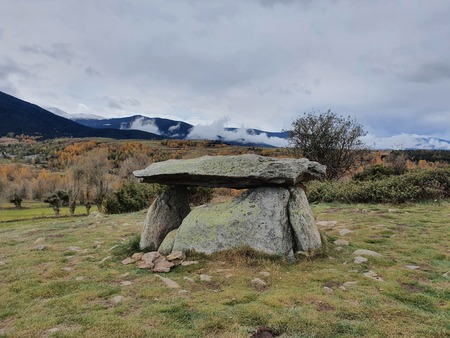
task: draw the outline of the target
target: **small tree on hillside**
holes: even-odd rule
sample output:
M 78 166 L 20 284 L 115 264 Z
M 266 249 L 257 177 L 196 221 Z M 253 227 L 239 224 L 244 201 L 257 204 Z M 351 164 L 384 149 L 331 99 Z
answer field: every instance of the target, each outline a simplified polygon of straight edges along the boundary
M 132 154 L 119 164 L 119 169 L 118 174 L 120 178 L 129 179 L 134 179 L 133 171 L 146 168 L 150 163 L 149 156 L 144 151 L 140 153 Z
M 28 195 L 28 186 L 26 181 L 21 181 L 17 180 L 8 183 L 5 188 L 5 192 L 4 193 L 6 197 L 9 202 L 14 204 L 16 209 L 21 209 L 22 207 L 22 202 Z
M 99 212 L 103 212 L 102 205 L 104 199 L 108 193 L 112 191 L 112 187 L 117 178 L 117 177 L 110 173 L 112 167 L 111 163 L 108 159 L 108 153 L 107 149 L 94 149 L 80 159 L 79 166 L 84 170 L 85 174 L 86 182 L 88 186 L 89 192 L 93 191 L 93 201 L 97 207 Z M 87 202 L 90 201 L 90 193 L 87 193 Z
M 61 206 L 66 205 L 67 205 L 69 201 L 69 197 L 67 193 L 63 191 L 57 191 L 57 192 L 50 196 L 45 199 L 44 202 L 49 203 L 52 207 L 56 216 L 59 216 L 60 208 Z
M 66 178 L 66 190 L 68 195 L 69 201 L 68 200 L 69 210 L 70 214 L 73 216 L 75 212 L 77 199 L 79 198 L 83 187 L 83 181 L 85 173 L 83 169 L 79 166 L 73 165 L 68 170 Z
M 325 113 L 318 113 L 314 112 L 306 113 L 294 121 L 289 136 L 289 141 L 293 151 L 297 157 L 306 157 L 312 161 L 316 161 L 327 166 L 327 178 L 332 179 L 337 179 L 343 176 L 355 163 L 357 155 L 362 153 L 364 145 L 360 138 L 366 134 L 362 126 L 349 117 L 345 118 L 334 113 L 329 110 Z
M 16 193 L 13 193 L 9 198 L 9 202 L 14 204 L 16 209 L 20 209 L 22 208 L 21 204 L 23 200 L 23 199 L 20 194 Z

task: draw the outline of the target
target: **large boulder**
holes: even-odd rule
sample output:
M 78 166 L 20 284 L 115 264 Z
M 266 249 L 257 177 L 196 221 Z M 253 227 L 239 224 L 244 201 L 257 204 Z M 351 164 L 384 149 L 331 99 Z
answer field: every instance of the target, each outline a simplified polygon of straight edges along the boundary
M 254 249 L 266 253 L 287 256 L 293 256 L 293 242 L 287 207 L 290 195 L 289 191 L 284 188 L 267 187 L 250 190 L 232 201 L 213 205 L 205 205 L 192 210 L 190 214 L 184 219 L 176 234 L 173 246 L 173 251 L 182 251 L 193 250 L 208 254 L 218 251 L 243 246 L 249 246 Z
M 144 224 L 143 230 L 141 234 L 140 247 L 143 251 L 143 249 L 157 250 L 164 239 L 169 232 L 179 227 L 185 217 L 189 214 L 190 210 L 188 199 L 188 192 L 186 187 L 171 187 L 164 192 L 153 202 L 148 211 Z
M 313 213 L 308 202 L 306 195 L 303 189 L 299 188 L 290 188 L 290 197 L 288 206 L 289 214 L 289 220 L 293 231 L 295 251 L 303 251 L 308 252 L 322 247 L 321 237 L 316 225 Z
M 171 185 L 217 187 L 226 187 L 238 189 L 277 186 L 293 186 L 311 179 L 323 177 L 326 167 L 316 162 L 312 162 L 305 158 L 299 159 L 281 159 L 249 154 L 236 156 L 206 156 L 194 159 L 178 160 L 170 160 L 162 162 L 154 163 L 145 169 L 133 172 L 136 177 L 143 178 L 143 182 L 150 183 L 157 183 Z

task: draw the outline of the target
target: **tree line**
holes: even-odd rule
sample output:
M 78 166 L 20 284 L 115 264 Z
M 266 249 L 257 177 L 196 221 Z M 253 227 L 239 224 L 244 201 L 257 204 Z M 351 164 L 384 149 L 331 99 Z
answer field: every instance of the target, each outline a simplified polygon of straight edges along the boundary
M 146 167 L 149 163 L 149 157 L 145 153 L 137 152 L 130 155 L 116 165 L 113 158 L 107 148 L 95 148 L 68 158 L 61 156 L 60 160 L 64 162 L 63 170 L 53 171 L 43 168 L 39 169 L 33 166 L 19 163 L 15 163 L 0 165 L 0 197 L 14 204 L 16 208 L 21 208 L 23 199 L 39 200 L 47 202 L 54 208 L 55 214 L 59 214 L 59 208 L 64 204 L 68 206 L 72 216 L 77 205 L 85 205 L 87 213 L 92 205 L 96 205 L 99 211 L 102 211 L 103 202 L 106 196 L 119 187 L 122 180 L 132 177 L 132 171 Z

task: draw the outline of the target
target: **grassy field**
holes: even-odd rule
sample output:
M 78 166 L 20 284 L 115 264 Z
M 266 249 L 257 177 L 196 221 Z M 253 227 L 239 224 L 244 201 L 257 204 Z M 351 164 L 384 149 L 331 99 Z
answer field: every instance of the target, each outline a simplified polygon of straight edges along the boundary
M 0 222 L 16 220 L 23 220 L 28 219 L 41 218 L 54 217 L 54 212 L 51 206 L 47 203 L 36 201 L 24 201 L 22 204 L 22 209 L 15 209 L 11 203 L 0 203 Z M 86 210 L 84 206 L 78 206 L 75 210 L 75 215 L 80 216 L 86 214 Z M 69 216 L 70 214 L 68 207 L 60 207 L 60 216 Z M 92 206 L 90 212 L 97 211 L 97 206 Z
M 120 260 L 125 257 L 114 256 L 113 246 L 127 244 L 134 235 L 140 232 L 145 214 L 141 212 L 124 215 L 103 216 L 96 214 L 86 217 L 42 219 L 0 223 L 0 337 L 248 337 L 260 326 L 270 327 L 282 337 L 450 337 L 450 203 L 399 206 L 375 205 L 313 205 L 317 221 L 338 221 L 333 228 L 330 223 L 321 230 L 330 243 L 325 257 L 291 263 L 249 255 L 238 251 L 219 254 L 211 257 L 197 256 L 200 264 L 176 268 L 165 276 L 179 283 L 183 291 L 168 288 L 151 272 L 139 270 L 133 265 L 121 265 Z M 357 249 L 368 249 L 381 253 L 381 257 L 366 256 L 368 262 L 355 264 L 353 252 Z M 251 280 L 256 277 L 265 280 L 269 285 L 261 290 L 252 287 Z M 200 273 L 212 276 L 212 282 L 202 282 L 199 278 Z M 344 238 L 350 245 L 336 246 L 333 241 Z M 373 271 L 377 279 L 365 276 L 368 271 Z M 341 236 L 343 228 L 353 231 Z M 45 245 L 45 250 L 35 250 L 38 245 Z

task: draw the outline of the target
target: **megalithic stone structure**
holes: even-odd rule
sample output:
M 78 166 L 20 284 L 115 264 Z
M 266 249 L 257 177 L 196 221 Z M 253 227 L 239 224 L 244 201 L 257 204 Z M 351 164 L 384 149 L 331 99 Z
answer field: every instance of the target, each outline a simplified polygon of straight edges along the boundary
M 148 248 L 155 249 L 165 242 L 161 248 L 164 252 L 192 250 L 208 253 L 245 245 L 266 253 L 290 256 L 297 251 L 310 251 L 320 248 L 322 244 L 314 218 L 301 183 L 323 177 L 325 173 L 325 166 L 307 159 L 282 159 L 251 155 L 206 157 L 184 160 L 171 160 L 152 164 L 146 169 L 135 171 L 134 175 L 147 183 L 159 183 L 173 186 L 155 200 L 148 212 L 140 242 L 141 249 Z M 185 186 L 222 187 L 250 190 L 229 202 L 199 207 L 190 212 Z

